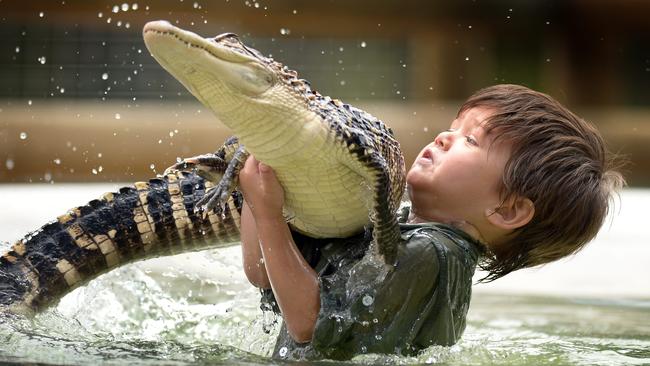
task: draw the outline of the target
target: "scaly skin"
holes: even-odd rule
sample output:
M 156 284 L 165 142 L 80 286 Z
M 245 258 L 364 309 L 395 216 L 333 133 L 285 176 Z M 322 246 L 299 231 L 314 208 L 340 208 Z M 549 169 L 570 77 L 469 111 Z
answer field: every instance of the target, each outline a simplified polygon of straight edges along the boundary
M 197 206 L 206 196 L 206 189 L 218 185 L 231 189 L 242 158 L 236 153 L 241 146 L 274 169 L 285 190 L 285 216 L 293 229 L 313 237 L 344 237 L 356 234 L 369 224 L 373 224 L 374 254 L 392 265 L 401 238 L 395 215 L 404 187 L 404 163 L 399 147 L 390 130 L 379 120 L 363 111 L 321 95 L 310 88 L 308 83 L 280 64 L 243 45 L 234 35 L 228 34 L 207 40 L 163 22 L 151 22 L 144 27 L 145 42 L 155 58 L 221 119 L 239 137 L 229 139 L 219 151 L 194 160 L 191 164 L 179 163 L 160 178 L 126 187 L 76 208 L 15 243 L 10 251 L 0 256 L 0 309 L 16 312 L 38 311 L 57 302 L 65 294 L 99 275 L 123 264 L 155 257 L 219 247 L 238 243 L 241 196 L 235 191 L 223 211 L 211 210 L 197 213 Z M 226 171 L 235 172 L 221 182 Z
M 84 206 L 73 209 L 15 243 L 10 250 L 0 257 L 0 309 L 16 313 L 28 313 L 41 310 L 55 303 L 71 290 L 108 271 L 124 264 L 151 258 L 238 244 L 240 240 L 239 229 L 241 205 L 241 196 L 237 191 L 229 200 L 224 211 L 219 214 L 213 210 L 203 214 L 195 210 L 196 204 L 213 185 L 197 174 L 177 171 L 147 182 L 138 182 L 132 187 L 124 187 L 116 193 L 108 193 Z
M 39 311 L 58 302 L 68 292 L 102 274 L 127 263 L 163 256 L 240 244 L 239 228 L 242 197 L 239 192 L 233 192 L 222 211 L 212 210 L 198 211 L 198 202 L 205 197 L 205 192 L 214 187 L 211 181 L 220 179 L 227 166 L 226 162 L 232 159 L 239 145 L 236 139 L 230 138 L 218 151 L 211 155 L 212 167 L 203 166 L 195 172 L 187 172 L 171 169 L 163 175 L 145 182 L 137 182 L 131 187 L 124 187 L 114 193 L 108 193 L 84 206 L 77 207 L 16 242 L 9 251 L 0 256 L 0 310 L 27 314 Z
M 274 169 L 285 192 L 284 212 L 291 228 L 309 236 L 320 238 L 351 236 L 363 230 L 364 226 L 373 225 L 376 254 L 388 264 L 393 264 L 400 236 L 395 214 L 404 190 L 404 164 L 398 142 L 392 137 L 392 131 L 376 118 L 363 111 L 313 91 L 306 81 L 298 78 L 297 73 L 243 44 L 235 34 L 224 34 L 208 40 L 161 20 L 145 24 L 143 32 L 146 45 L 155 59 L 218 117 L 238 138 L 247 151 Z M 228 180 L 219 186 L 232 188 L 233 182 Z

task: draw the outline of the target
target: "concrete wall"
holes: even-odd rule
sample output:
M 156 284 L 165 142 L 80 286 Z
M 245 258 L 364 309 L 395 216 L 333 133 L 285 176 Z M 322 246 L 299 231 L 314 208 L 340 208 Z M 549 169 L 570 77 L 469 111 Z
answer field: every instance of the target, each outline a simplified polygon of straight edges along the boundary
M 22 100 L 12 101 L 0 101 L 0 182 L 79 181 L 131 181 L 145 179 L 161 172 L 179 157 L 186 157 L 216 150 L 229 133 L 211 113 L 196 101 L 146 102 L 98 102 L 90 101 L 54 102 L 35 99 L 30 106 Z M 626 175 L 631 185 L 650 185 L 650 109 L 591 108 L 577 111 L 583 117 L 597 124 L 614 152 L 630 157 L 631 163 L 626 169 Z M 422 146 L 431 141 L 437 132 L 447 128 L 454 117 L 460 102 L 410 102 L 388 101 L 356 104 L 391 125 L 400 142 L 409 166 Z

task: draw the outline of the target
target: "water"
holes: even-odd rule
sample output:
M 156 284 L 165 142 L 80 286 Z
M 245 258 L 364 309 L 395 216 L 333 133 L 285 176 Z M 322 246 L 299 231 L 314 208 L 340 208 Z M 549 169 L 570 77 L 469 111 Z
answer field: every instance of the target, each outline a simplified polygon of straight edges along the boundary
M 126 266 L 105 275 L 66 296 L 59 305 L 31 318 L 16 316 L 0 316 L 0 362 L 60 364 L 169 364 L 173 365 L 220 364 L 267 365 L 280 363 L 269 358 L 278 329 L 278 319 L 259 310 L 259 295 L 246 281 L 241 270 L 238 247 L 215 251 L 180 255 Z M 476 285 L 468 319 L 468 327 L 460 343 L 452 347 L 432 347 L 416 357 L 362 355 L 348 363 L 372 364 L 517 365 L 522 364 L 635 365 L 650 364 L 650 269 L 646 264 L 650 258 L 649 235 L 644 228 L 645 211 L 650 203 L 650 190 L 629 190 L 623 193 L 621 210 L 593 244 L 576 257 L 538 269 L 516 273 L 489 285 Z M 9 209 L 0 214 L 0 241 L 12 241 L 75 205 L 83 203 L 118 185 L 57 185 L 0 185 L 0 199 Z

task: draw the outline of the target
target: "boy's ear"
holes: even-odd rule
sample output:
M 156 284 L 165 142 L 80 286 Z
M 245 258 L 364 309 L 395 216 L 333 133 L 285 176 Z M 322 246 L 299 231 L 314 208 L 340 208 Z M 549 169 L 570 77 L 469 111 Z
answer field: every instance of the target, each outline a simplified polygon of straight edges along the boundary
M 513 230 L 522 227 L 531 221 L 535 212 L 535 208 L 533 202 L 527 198 L 518 196 L 504 201 L 502 205 L 493 210 L 488 208 L 486 211 L 486 217 L 489 222 L 497 227 L 508 230 Z

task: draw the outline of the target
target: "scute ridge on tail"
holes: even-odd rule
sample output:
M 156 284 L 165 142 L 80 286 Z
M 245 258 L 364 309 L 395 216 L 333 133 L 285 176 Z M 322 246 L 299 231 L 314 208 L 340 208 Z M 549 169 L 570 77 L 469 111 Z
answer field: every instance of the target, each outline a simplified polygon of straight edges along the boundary
M 239 192 L 234 192 L 226 205 L 227 210 L 219 214 L 213 210 L 204 215 L 195 211 L 196 204 L 204 195 L 210 183 L 196 173 L 175 171 L 164 176 L 121 188 L 116 192 L 104 194 L 101 198 L 92 200 L 85 205 L 74 208 L 19 240 L 0 257 L 0 308 L 15 312 L 28 312 L 43 309 L 55 303 L 69 291 L 112 269 L 127 263 L 167 255 L 231 245 L 239 241 L 239 216 L 242 200 Z

